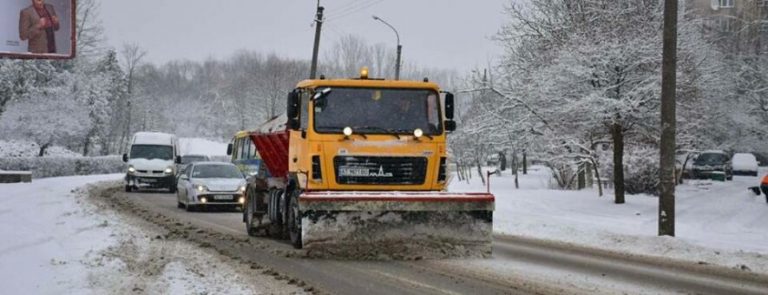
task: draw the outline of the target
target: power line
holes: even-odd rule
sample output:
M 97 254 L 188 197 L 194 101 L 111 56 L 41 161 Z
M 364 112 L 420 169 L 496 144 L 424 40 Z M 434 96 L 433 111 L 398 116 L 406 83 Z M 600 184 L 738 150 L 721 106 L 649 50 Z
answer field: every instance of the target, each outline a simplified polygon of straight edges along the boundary
M 337 15 L 326 20 L 328 21 L 332 21 L 340 19 L 353 14 L 364 10 L 382 2 L 384 0 L 374 0 L 367 2 L 367 5 L 360 6 L 355 9 L 348 11 L 348 12 Z
M 353 3 L 349 3 L 341 6 L 341 7 L 336 8 L 331 12 L 330 12 L 328 16 L 330 17 L 334 17 L 362 7 L 378 0 L 360 0 L 358 1 L 353 1 Z

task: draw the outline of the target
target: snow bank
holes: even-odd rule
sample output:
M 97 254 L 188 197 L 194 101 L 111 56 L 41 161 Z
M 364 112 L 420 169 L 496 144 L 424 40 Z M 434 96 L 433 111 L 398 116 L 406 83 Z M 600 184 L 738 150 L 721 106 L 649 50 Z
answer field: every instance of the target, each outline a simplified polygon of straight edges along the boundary
M 24 157 L 20 158 L 16 157 L 4 158 L 0 158 L 0 169 L 8 170 L 31 171 L 34 178 L 82 175 L 87 175 L 117 173 L 124 172 L 125 168 L 125 164 L 119 156 L 107 156 L 103 157 L 71 157 L 63 158 L 41 157 Z
M 496 210 L 494 214 L 494 232 L 498 233 L 560 241 L 624 252 L 706 262 L 733 267 L 745 265 L 755 271 L 768 272 L 768 206 L 764 196 L 755 196 L 746 188 L 759 184 L 759 178 L 735 176 L 734 181 L 723 182 L 703 181 L 692 181 L 678 187 L 676 195 L 677 220 L 676 225 L 676 238 L 657 237 L 658 198 L 646 195 L 627 195 L 625 205 L 615 205 L 610 189 L 602 199 L 595 190 L 567 191 L 546 189 L 551 172 L 545 167 L 533 166 L 528 175 L 520 175 L 521 189 L 514 189 L 514 180 L 507 170 L 501 177 L 491 176 L 491 189 L 496 197 Z M 486 191 L 475 174 L 470 182 L 453 182 L 449 191 L 458 192 Z

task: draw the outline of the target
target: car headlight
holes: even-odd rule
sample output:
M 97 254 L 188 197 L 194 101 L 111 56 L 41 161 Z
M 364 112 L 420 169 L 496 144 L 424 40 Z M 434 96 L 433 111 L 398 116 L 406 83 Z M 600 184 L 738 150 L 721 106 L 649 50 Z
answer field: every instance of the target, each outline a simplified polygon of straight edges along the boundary
M 246 189 L 246 187 L 247 186 L 243 185 L 239 187 L 238 190 L 239 193 L 244 193 Z
M 172 174 L 173 172 L 173 168 L 171 167 L 166 168 L 164 171 L 166 174 Z
M 204 192 L 208 191 L 208 188 L 206 186 L 202 185 L 196 185 L 195 187 L 198 192 Z
M 135 167 L 129 166 L 127 171 L 129 172 L 127 173 L 131 173 L 131 174 L 136 172 L 136 169 L 134 168 Z

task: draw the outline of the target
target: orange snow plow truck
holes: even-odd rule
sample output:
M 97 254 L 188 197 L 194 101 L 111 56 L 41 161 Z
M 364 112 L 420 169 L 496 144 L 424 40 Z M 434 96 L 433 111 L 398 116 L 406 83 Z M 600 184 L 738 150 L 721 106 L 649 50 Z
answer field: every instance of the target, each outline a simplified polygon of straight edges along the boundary
M 246 193 L 243 220 L 250 235 L 267 235 L 290 239 L 292 246 L 323 256 L 404 258 L 485 257 L 491 254 L 492 226 L 494 196 L 488 193 L 446 193 L 447 175 L 446 133 L 455 130 L 453 94 L 445 92 L 442 99 L 438 85 L 428 82 L 380 80 L 367 78 L 367 69 L 362 69 L 360 79 L 308 80 L 300 82 L 288 96 L 286 113 L 263 124 L 248 134 L 262 159 L 262 171 L 250 178 Z

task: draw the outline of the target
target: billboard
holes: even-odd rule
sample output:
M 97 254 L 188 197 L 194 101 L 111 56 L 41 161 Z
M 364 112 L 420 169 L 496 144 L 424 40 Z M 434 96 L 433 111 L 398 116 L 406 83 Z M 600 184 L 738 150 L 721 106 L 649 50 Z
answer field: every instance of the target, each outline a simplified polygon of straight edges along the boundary
M 0 58 L 37 59 L 67 59 L 75 57 L 75 24 L 76 0 L 0 0 Z

